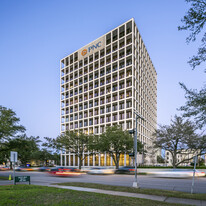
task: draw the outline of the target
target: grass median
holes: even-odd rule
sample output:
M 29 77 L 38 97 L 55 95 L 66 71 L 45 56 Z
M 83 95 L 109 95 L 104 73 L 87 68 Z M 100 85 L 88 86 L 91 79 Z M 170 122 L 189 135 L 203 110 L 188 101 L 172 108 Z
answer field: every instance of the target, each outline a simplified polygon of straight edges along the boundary
M 164 190 L 154 189 L 146 189 L 129 187 L 119 186 L 106 185 L 93 183 L 87 183 L 73 182 L 69 182 L 67 183 L 60 183 L 57 185 L 71 186 L 82 187 L 99 189 L 106 190 L 118 191 L 125 192 L 138 193 L 151 195 L 155 195 L 171 197 L 182 198 L 192 199 L 201 200 L 206 200 L 206 195 L 204 194 L 192 194 L 183 192 L 175 191 Z
M 126 205 L 137 206 L 135 205 L 142 206 L 162 206 L 166 205 L 170 206 L 175 205 L 180 205 L 178 204 L 172 204 L 163 202 L 147 200 L 145 199 L 141 199 L 130 197 L 124 197 L 109 195 L 95 193 L 87 192 L 76 191 L 43 186 L 29 185 L 11 185 L 7 186 L 0 186 L 0 205 L 51 205 L 60 206 L 64 205 L 85 206 L 96 206 L 94 205 L 103 206 L 117 206 Z
M 0 176 L 0 180 L 9 180 L 9 177 L 5 176 Z M 13 180 L 13 177 L 11 177 L 11 180 Z

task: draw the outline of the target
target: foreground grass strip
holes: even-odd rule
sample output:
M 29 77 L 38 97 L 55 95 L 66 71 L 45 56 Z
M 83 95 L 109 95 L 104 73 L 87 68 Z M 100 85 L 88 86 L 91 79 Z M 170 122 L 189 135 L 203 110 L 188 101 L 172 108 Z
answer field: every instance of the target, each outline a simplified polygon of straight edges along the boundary
M 88 183 L 72 182 L 69 182 L 65 183 L 60 183 L 56 185 L 73 186 L 82 187 L 99 189 L 106 190 L 118 191 L 125 192 L 138 193 L 151 195 L 155 195 L 171 197 L 182 198 L 193 199 L 202 200 L 206 200 L 206 195 L 204 194 L 192 194 L 183 192 L 175 191 L 164 190 L 152 189 L 147 189 L 128 187 L 120 186 L 102 185 L 104 184 Z
M 44 186 L 28 185 L 11 185 L 9 186 L 0 186 L 0 205 L 13 205 L 11 206 L 20 205 L 51 205 L 60 206 L 64 205 L 85 206 L 96 206 L 94 205 L 103 206 L 119 206 L 123 205 L 134 206 L 138 205 L 139 206 L 163 206 L 167 205 L 169 206 L 176 205 L 180 204 L 173 204 L 156 201 L 141 199 L 130 197 L 124 197 L 108 195 L 88 192 L 83 192 L 64 189 L 54 188 Z

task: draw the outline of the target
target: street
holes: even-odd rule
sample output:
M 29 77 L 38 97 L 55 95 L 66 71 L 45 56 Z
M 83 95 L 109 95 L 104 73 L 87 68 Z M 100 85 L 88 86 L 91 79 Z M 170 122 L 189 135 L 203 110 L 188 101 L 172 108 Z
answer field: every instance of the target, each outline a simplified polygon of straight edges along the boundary
M 31 176 L 31 184 L 38 185 L 42 185 L 46 186 L 50 184 L 68 182 L 81 182 L 96 183 L 110 185 L 122 186 L 126 186 L 131 187 L 134 180 L 134 175 L 93 175 L 83 174 L 78 177 L 57 177 L 51 176 L 46 173 L 42 172 L 16 172 L 16 176 Z M 143 175 L 137 175 L 139 187 L 142 188 L 147 188 L 160 189 L 180 191 L 186 192 L 190 192 L 191 188 L 192 180 L 191 178 L 187 179 L 162 178 L 155 177 Z M 206 193 L 206 177 L 198 177 L 200 178 L 195 178 L 194 193 Z M 1 171 L 0 176 L 8 176 L 14 172 L 11 171 Z M 5 180 L 0 180 L 0 185 L 13 184 L 13 182 Z M 28 183 L 23 183 L 26 184 Z

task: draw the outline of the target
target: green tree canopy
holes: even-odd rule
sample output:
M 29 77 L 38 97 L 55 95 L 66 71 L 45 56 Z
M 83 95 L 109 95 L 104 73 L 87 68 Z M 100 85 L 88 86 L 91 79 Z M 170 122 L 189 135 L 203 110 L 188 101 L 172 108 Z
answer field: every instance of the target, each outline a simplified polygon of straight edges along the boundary
M 91 152 L 93 149 L 93 136 L 84 134 L 85 133 L 81 132 L 78 133 L 74 131 L 66 131 L 66 132 L 57 137 L 56 140 L 53 140 L 55 147 L 58 149 L 69 151 L 76 154 L 78 156 L 79 162 L 79 169 L 81 169 L 83 159 L 87 156 L 86 155 L 85 153 L 89 151 Z
M 186 0 L 187 3 L 191 3 L 191 7 L 181 21 L 182 21 L 183 25 L 178 27 L 179 30 L 188 30 L 191 32 L 189 36 L 188 36 L 186 40 L 188 43 L 196 40 L 198 33 L 199 35 L 203 29 L 204 31 L 203 36 L 201 40 L 201 44 L 199 48 L 198 49 L 197 55 L 195 55 L 190 59 L 188 63 L 193 67 L 193 69 L 197 66 L 206 61 L 206 33 L 204 29 L 205 24 L 206 20 L 206 0 Z
M 191 159 L 193 158 L 186 158 L 179 162 L 177 162 L 177 154 L 187 154 L 185 153 L 196 155 L 201 155 L 205 153 L 206 147 L 206 141 L 205 143 L 206 138 L 205 135 L 201 136 L 196 133 L 197 127 L 194 123 L 188 120 L 184 120 L 184 118 L 182 117 L 175 116 L 170 125 L 160 125 L 160 128 L 155 131 L 157 132 L 153 135 L 156 136 L 156 140 L 154 142 L 155 146 L 159 148 L 161 148 L 170 152 L 172 156 L 173 167 L 175 168 L 176 167 L 180 164 Z
M 25 128 L 21 125 L 19 125 L 20 120 L 17 116 L 16 118 L 16 113 L 10 109 L 7 109 L 7 108 L 0 105 L 0 141 L 3 140 L 7 139 L 11 137 L 13 137 L 17 134 L 25 131 Z
M 3 143 L 2 150 L 7 159 L 10 159 L 10 151 L 14 151 L 18 152 L 18 160 L 22 163 L 20 164 L 26 165 L 30 160 L 35 159 L 35 153 L 39 151 L 39 147 L 38 143 L 40 142 L 38 135 L 37 137 L 32 136 L 28 137 L 24 134 L 25 135 L 18 136 Z
M 37 154 L 37 158 L 44 162 L 45 165 L 47 161 L 48 160 L 54 160 L 55 162 L 55 164 L 60 165 L 60 159 L 59 148 L 56 147 L 55 143 L 55 139 L 48 137 L 44 137 L 44 141 L 41 146 L 43 147 L 40 151 L 42 152 L 39 154 Z M 44 154 L 40 154 L 43 153 L 44 150 L 45 152 Z
M 39 147 L 38 143 L 40 142 L 38 135 L 37 137 L 32 136 L 28 137 L 25 135 L 23 135 L 11 140 L 10 140 L 8 144 L 9 144 L 9 148 L 14 151 L 17 151 L 18 153 L 18 158 L 21 162 L 23 165 L 27 165 L 26 164 L 31 161 L 30 160 L 34 159 L 34 153 L 38 151 L 39 151 Z
M 119 125 L 114 125 L 116 126 L 107 127 L 105 132 L 101 135 L 100 134 L 99 140 L 97 146 L 97 150 L 101 151 L 102 152 L 107 152 L 112 157 L 115 164 L 117 170 L 119 168 L 119 164 L 120 154 L 129 153 L 133 152 L 134 145 L 134 141 L 132 136 L 130 135 L 128 131 L 123 131 Z M 140 150 L 142 150 L 143 146 L 138 140 L 138 147 L 136 147 Z
M 190 89 L 190 90 L 182 83 L 180 83 L 181 87 L 185 90 L 186 94 L 185 95 L 186 101 L 187 99 L 185 106 L 180 107 L 180 110 L 185 112 L 184 113 L 183 116 L 186 117 L 194 117 L 196 124 L 201 128 L 206 125 L 206 86 L 205 84 L 204 88 L 199 91 Z
M 37 151 L 33 153 L 33 157 L 34 159 L 42 162 L 44 164 L 42 165 L 48 166 L 48 162 L 49 160 L 53 160 L 54 159 L 53 155 L 51 151 L 46 149 L 47 148 L 42 148 L 44 149 L 38 150 Z
M 158 155 L 157 158 L 157 163 L 165 163 L 165 162 L 164 158 L 160 155 Z
M 186 39 L 188 43 L 192 41 L 196 41 L 197 36 L 202 32 L 203 32 L 203 34 L 200 47 L 198 49 L 197 55 L 195 55 L 190 59 L 188 63 L 193 67 L 193 69 L 197 66 L 206 61 L 206 34 L 205 30 L 206 16 L 206 0 L 186 0 L 186 2 L 191 3 L 191 7 L 186 14 L 182 20 L 183 25 L 178 27 L 179 30 L 189 30 L 190 32 L 189 36 Z M 206 87 L 205 83 L 203 87 L 200 91 L 189 89 L 182 83 L 180 83 L 181 87 L 185 90 L 185 97 L 187 100 L 186 105 L 181 107 L 180 110 L 184 111 L 184 117 L 194 117 L 196 122 L 200 127 L 201 129 L 205 124 L 206 126 Z

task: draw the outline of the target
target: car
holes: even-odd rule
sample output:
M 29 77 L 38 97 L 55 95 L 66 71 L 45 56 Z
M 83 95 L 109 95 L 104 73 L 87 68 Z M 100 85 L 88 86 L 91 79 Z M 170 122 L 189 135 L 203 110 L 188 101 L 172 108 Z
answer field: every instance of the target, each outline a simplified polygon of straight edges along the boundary
M 114 169 L 99 167 L 95 167 L 97 168 L 92 168 L 89 170 L 88 170 L 87 174 L 114 174 L 115 170 Z
M 48 173 L 53 176 L 66 176 L 64 177 L 68 176 L 66 177 L 73 176 L 77 176 L 81 175 L 80 170 L 76 168 L 70 167 L 54 167 L 56 168 L 52 168 Z
M 22 166 L 24 165 L 17 167 L 15 167 L 15 171 L 34 171 L 37 169 L 33 167 Z
M 50 168 L 48 167 L 42 166 L 44 167 L 39 167 L 37 170 L 41 172 L 50 171 Z
M 26 167 L 22 169 L 24 170 L 22 171 L 35 171 L 36 169 L 37 168 L 30 167 Z
M 25 168 L 25 166 L 17 166 L 19 167 L 15 167 L 15 171 L 23 171 Z
M 7 166 L 3 167 L 0 167 L 0 171 L 5 171 L 10 170 L 10 167 L 5 167 Z
M 189 178 L 193 177 L 193 174 L 194 170 L 192 169 L 168 169 L 170 170 L 165 169 L 164 170 L 160 170 L 156 171 L 147 172 L 147 174 L 152 175 L 157 177 L 174 178 Z M 201 177 L 205 176 L 205 172 L 202 172 L 198 170 L 195 170 L 195 177 Z
M 121 167 L 114 172 L 117 174 L 134 174 L 135 172 L 135 167 L 131 166 L 123 166 L 125 167 Z

